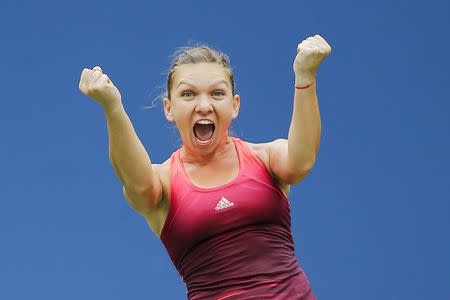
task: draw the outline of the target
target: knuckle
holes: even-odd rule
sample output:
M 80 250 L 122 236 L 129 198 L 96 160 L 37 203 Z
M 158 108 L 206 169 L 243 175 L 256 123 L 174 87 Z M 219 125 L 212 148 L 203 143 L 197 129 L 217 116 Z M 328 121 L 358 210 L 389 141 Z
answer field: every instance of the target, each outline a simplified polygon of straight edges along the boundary
M 88 94 L 94 94 L 98 93 L 100 89 L 99 88 L 97 85 L 91 85 L 87 87 L 86 86 L 86 90 Z

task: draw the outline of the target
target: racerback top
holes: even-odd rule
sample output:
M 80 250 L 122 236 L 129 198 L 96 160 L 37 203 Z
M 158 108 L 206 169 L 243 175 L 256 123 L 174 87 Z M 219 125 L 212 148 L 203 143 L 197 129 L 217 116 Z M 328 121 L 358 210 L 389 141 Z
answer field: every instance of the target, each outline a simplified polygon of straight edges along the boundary
M 180 155 L 181 147 L 170 156 L 170 203 L 168 215 L 160 237 L 173 263 L 186 285 L 188 299 L 219 299 L 223 300 L 244 299 L 316 299 L 311 291 L 309 281 L 295 258 L 293 238 L 291 233 L 290 204 L 288 199 L 276 185 L 264 164 L 240 138 L 231 137 L 239 159 L 239 172 L 237 177 L 229 183 L 213 188 L 201 188 L 196 186 L 189 180 Z

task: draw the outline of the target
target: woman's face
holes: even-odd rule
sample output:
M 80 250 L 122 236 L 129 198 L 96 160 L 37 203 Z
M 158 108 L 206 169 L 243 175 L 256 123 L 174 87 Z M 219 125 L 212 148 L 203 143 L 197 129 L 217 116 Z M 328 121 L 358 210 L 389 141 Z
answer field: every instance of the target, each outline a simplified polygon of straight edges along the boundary
M 232 91 L 230 79 L 227 70 L 221 65 L 214 63 L 199 63 L 195 64 L 187 64 L 176 67 L 172 79 L 170 90 L 171 99 L 164 98 L 164 109 L 167 120 L 175 123 L 180 133 L 184 146 L 194 149 L 207 151 L 213 149 L 227 139 L 231 121 L 237 117 L 239 109 L 240 101 L 239 95 L 232 95 Z

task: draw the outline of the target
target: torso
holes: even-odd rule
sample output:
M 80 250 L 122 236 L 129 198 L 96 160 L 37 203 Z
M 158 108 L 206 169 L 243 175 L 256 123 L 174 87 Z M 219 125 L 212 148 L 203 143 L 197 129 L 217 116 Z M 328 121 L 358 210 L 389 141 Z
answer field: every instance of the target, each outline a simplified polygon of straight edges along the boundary
M 190 165 L 185 163 L 184 167 L 191 182 L 196 186 L 204 188 L 208 188 L 220 186 L 232 181 L 238 176 L 239 170 L 239 159 L 235 150 L 229 159 L 225 159 L 217 163 L 202 166 Z M 163 191 L 163 196 L 158 207 L 145 216 L 148 224 L 154 233 L 159 237 L 168 214 L 169 210 L 170 192 L 170 158 L 163 163 L 153 165 L 154 168 L 158 168 Z M 270 170 L 269 165 L 269 161 L 267 153 L 265 149 L 265 144 L 256 144 L 245 142 L 256 156 L 265 164 L 267 169 Z M 283 193 L 287 196 L 289 189 L 289 185 L 275 181 Z

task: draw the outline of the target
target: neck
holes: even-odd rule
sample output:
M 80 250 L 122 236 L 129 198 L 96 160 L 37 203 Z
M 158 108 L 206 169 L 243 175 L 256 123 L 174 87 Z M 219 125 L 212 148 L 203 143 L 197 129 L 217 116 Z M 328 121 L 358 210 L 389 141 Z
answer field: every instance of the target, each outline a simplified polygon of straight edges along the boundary
M 184 144 L 181 150 L 181 157 L 184 163 L 193 164 L 197 164 L 201 165 L 208 164 L 215 161 L 220 160 L 224 157 L 228 156 L 229 152 L 234 150 L 234 144 L 231 137 L 227 136 L 226 138 L 221 141 L 218 145 L 213 148 L 206 150 L 202 151 L 198 151 L 198 149 L 193 149 L 185 146 Z

